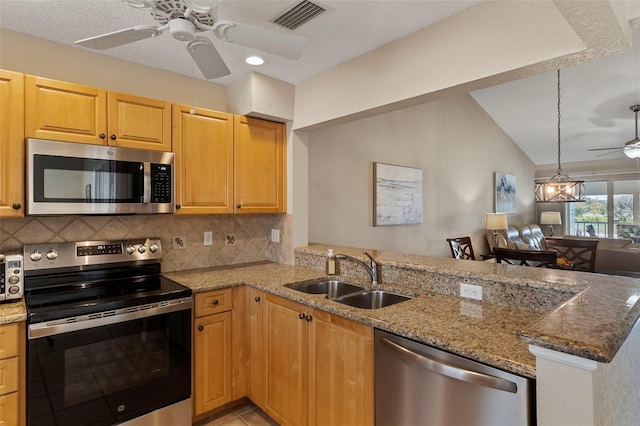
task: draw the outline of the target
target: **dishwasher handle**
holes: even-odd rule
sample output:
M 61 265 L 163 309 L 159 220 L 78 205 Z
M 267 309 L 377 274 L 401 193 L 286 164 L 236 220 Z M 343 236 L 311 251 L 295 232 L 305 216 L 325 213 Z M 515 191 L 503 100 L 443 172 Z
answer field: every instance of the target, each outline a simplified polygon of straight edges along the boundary
M 393 350 L 403 357 L 412 361 L 418 365 L 434 373 L 462 381 L 512 393 L 517 393 L 517 384 L 511 381 L 501 378 L 456 367 L 446 364 L 428 357 L 423 354 L 418 354 L 399 344 L 390 340 L 385 337 L 381 337 L 380 342 L 385 346 Z

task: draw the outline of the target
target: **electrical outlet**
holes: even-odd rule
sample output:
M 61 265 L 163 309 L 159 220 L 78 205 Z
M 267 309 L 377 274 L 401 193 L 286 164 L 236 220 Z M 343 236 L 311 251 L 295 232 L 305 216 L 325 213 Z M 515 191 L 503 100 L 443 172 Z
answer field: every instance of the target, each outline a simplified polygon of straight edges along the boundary
M 204 246 L 211 246 L 213 242 L 213 235 L 212 231 L 205 231 L 204 234 L 203 238 L 203 242 Z
M 460 297 L 472 299 L 477 300 L 482 300 L 482 286 L 473 285 L 462 283 L 460 283 Z
M 280 241 L 280 231 L 277 229 L 271 229 L 271 241 L 275 243 L 279 243 Z

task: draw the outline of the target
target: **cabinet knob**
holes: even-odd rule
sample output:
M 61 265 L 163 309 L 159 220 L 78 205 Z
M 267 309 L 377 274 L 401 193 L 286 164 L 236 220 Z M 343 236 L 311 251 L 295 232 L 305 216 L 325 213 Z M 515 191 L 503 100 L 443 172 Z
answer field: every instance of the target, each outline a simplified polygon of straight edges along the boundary
M 178 204 L 175 206 L 176 210 L 177 210 L 181 208 L 181 205 Z
M 115 134 L 112 134 L 110 137 L 111 140 L 116 140 L 117 138 Z
M 305 315 L 304 313 L 300 313 L 299 315 L 299 319 L 305 319 Z
M 106 138 L 106 134 L 102 133 L 100 133 L 99 136 L 100 139 L 104 139 Z
M 242 206 L 240 203 L 236 205 L 236 206 L 239 210 Z
M 203 325 L 199 325 L 198 327 L 198 331 L 202 331 L 204 330 L 204 326 Z
M 218 299 L 214 299 L 212 303 L 214 304 L 212 305 L 217 305 L 219 304 L 219 300 Z
M 21 204 L 19 203 L 14 203 L 12 206 L 13 209 L 15 210 L 19 210 L 21 208 Z
M 308 315 L 305 317 L 306 322 L 307 321 L 308 322 L 312 321 L 312 316 Z
M 256 296 L 254 300 L 256 301 L 254 302 L 260 302 L 261 298 L 258 296 Z

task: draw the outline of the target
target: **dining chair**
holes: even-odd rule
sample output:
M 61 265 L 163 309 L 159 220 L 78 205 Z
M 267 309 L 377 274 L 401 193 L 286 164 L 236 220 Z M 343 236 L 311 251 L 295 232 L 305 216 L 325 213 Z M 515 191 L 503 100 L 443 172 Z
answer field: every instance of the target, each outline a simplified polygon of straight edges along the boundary
M 512 249 L 496 247 L 494 250 L 497 264 L 503 261 L 510 264 L 517 265 L 543 267 L 555 267 L 558 252 L 554 250 L 528 250 Z M 519 260 L 519 264 L 515 262 Z
M 598 240 L 589 240 L 562 238 L 547 238 L 546 240 L 548 249 L 552 249 L 558 251 L 558 257 L 565 257 L 576 265 L 572 268 L 575 270 L 594 272 L 595 270 L 595 264 L 596 252 L 598 244 Z
M 449 243 L 452 255 L 453 258 L 457 259 L 476 260 L 475 257 L 470 237 L 466 236 L 467 237 L 463 237 L 447 239 L 448 244 Z

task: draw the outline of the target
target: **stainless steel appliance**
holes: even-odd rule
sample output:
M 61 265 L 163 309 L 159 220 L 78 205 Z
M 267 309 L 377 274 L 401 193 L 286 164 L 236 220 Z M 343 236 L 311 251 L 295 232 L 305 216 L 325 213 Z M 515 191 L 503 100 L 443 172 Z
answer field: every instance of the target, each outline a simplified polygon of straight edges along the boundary
M 53 141 L 29 138 L 26 142 L 27 159 L 26 163 L 27 175 L 27 201 L 26 210 L 28 215 L 68 214 L 130 214 L 171 213 L 175 211 L 174 188 L 174 153 L 168 152 L 152 151 Z
M 391 425 L 395 426 L 464 425 L 510 426 L 535 424 L 535 381 L 506 372 L 387 332 L 375 330 L 375 422 L 377 426 Z
M 161 243 L 156 239 L 132 240 L 25 245 L 25 300 L 28 312 L 27 411 L 29 425 L 79 426 L 84 425 L 191 425 L 191 319 L 192 307 L 191 290 L 160 275 Z
M 0 302 L 4 302 L 17 301 L 23 297 L 23 290 L 24 286 L 23 281 L 23 256 L 20 254 L 16 254 L 6 255 L 0 254 Z

